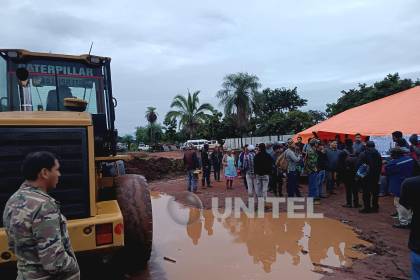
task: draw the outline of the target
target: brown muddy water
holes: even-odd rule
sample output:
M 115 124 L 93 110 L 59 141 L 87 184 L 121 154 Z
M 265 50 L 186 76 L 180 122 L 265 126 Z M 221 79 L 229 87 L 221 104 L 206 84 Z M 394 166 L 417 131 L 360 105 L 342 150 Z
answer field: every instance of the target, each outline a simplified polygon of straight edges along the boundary
M 200 210 L 196 208 L 188 207 L 173 201 L 173 197 L 163 194 L 153 193 L 152 200 L 154 221 L 154 234 L 152 258 L 147 269 L 138 275 L 130 278 L 134 280 L 147 279 L 153 280 L 158 279 L 227 279 L 231 280 L 240 279 L 293 279 L 321 279 L 323 274 L 333 272 L 335 268 L 352 266 L 352 260 L 366 258 L 364 254 L 353 249 L 355 245 L 369 246 L 369 243 L 358 238 L 351 227 L 338 221 L 326 218 L 320 219 L 288 219 L 285 213 L 281 213 L 279 218 L 273 218 L 271 213 L 266 213 L 264 218 L 249 218 L 244 214 L 239 218 L 230 217 L 223 219 L 215 218 L 211 210 Z M 170 215 L 170 211 L 175 213 L 177 220 Z M 196 221 L 192 223 L 183 223 L 178 221 Z

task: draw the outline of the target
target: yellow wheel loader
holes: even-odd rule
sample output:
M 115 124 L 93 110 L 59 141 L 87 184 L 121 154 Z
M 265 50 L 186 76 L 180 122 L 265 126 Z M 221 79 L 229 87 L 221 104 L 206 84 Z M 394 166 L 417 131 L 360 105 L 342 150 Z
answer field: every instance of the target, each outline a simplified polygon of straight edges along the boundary
M 116 145 L 117 131 L 114 126 L 116 100 L 113 96 L 111 81 L 110 58 L 90 55 L 77 56 L 46 53 L 39 53 L 16 49 L 0 49 L 0 255 L 0 268 L 14 262 L 15 258 L 8 247 L 7 238 L 1 217 L 7 200 L 17 189 L 23 181 L 20 171 L 21 162 L 27 154 L 34 151 L 50 151 L 57 155 L 60 162 L 62 175 L 58 187 L 50 194 L 61 203 L 61 211 L 67 218 L 72 245 L 77 254 L 99 254 L 109 259 L 109 256 L 122 255 L 124 264 L 131 269 L 143 267 L 150 258 L 152 243 L 152 211 L 150 194 L 144 177 L 137 175 L 125 175 L 123 156 L 116 155 Z

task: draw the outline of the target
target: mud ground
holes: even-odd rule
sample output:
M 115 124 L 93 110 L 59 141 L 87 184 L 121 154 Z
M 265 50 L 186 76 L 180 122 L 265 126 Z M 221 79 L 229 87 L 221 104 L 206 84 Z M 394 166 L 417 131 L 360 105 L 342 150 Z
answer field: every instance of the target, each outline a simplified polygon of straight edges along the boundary
M 358 213 L 358 209 L 341 207 L 345 201 L 345 196 L 344 187 L 340 186 L 337 190 L 337 194 L 321 200 L 321 205 L 315 205 L 315 213 L 323 213 L 326 217 L 338 220 L 353 227 L 355 231 L 361 238 L 370 242 L 374 245 L 371 248 L 361 249 L 370 256 L 362 260 L 355 260 L 352 267 L 348 269 L 335 268 L 333 274 L 325 275 L 323 279 L 410 279 L 410 274 L 409 251 L 407 247 L 407 243 L 409 230 L 395 229 L 391 227 L 395 220 L 389 215 L 394 212 L 393 197 L 384 197 L 380 198 L 380 208 L 379 213 L 365 214 Z M 220 202 L 224 201 L 224 197 L 238 197 L 247 198 L 247 194 L 242 180 L 239 178 L 234 181 L 234 190 L 226 190 L 224 182 L 212 182 L 213 188 L 202 188 L 199 182 L 199 190 L 197 194 L 203 203 L 204 208 L 211 208 L 211 197 L 218 197 Z M 179 177 L 175 179 L 151 182 L 150 186 L 153 191 L 157 191 L 169 194 L 177 198 L 182 202 L 182 198 L 179 194 L 186 190 L 186 181 L 184 177 Z M 308 188 L 302 184 L 302 190 L 304 194 Z M 223 203 L 219 203 L 219 207 L 224 207 Z

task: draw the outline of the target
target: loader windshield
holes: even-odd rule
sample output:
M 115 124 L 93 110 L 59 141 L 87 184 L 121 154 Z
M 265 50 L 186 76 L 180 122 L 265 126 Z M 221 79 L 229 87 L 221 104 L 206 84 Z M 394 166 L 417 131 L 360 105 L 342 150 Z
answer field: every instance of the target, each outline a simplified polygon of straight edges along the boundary
M 104 101 L 105 99 L 103 67 L 87 65 L 81 63 L 68 61 L 46 60 L 47 59 L 39 60 L 35 59 L 27 61 L 8 61 L 8 65 L 3 58 L 0 58 L 0 85 L 1 111 L 17 111 L 21 110 L 21 103 L 19 91 L 21 86 L 16 75 L 16 70 L 20 68 L 26 69 L 29 73 L 27 88 L 32 106 L 31 111 L 65 111 L 64 102 L 64 98 L 75 97 L 85 100 L 87 103 L 86 111 L 93 114 L 104 113 L 105 109 Z

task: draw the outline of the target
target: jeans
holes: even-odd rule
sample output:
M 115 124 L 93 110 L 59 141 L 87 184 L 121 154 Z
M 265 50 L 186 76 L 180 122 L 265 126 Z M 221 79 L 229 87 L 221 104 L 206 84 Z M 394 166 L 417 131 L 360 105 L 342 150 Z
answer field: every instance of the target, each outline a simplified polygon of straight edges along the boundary
M 245 170 L 241 170 L 241 175 L 243 179 L 244 183 L 245 189 L 248 189 L 248 183 L 246 177 L 247 171 Z
M 379 207 L 378 203 L 379 185 L 379 176 L 373 176 L 371 177 L 367 176 L 367 177 L 363 179 L 361 183 L 363 192 L 363 198 L 364 208 L 367 209 L 378 209 Z
M 336 184 L 336 172 L 334 171 L 328 171 L 326 175 L 327 179 L 327 185 L 326 183 L 327 191 L 327 192 L 331 193 L 334 189 L 334 185 Z
M 308 184 L 309 190 L 308 197 L 318 198 L 317 192 L 318 194 L 317 178 L 318 172 L 313 172 L 308 175 Z
M 318 186 L 317 193 L 317 197 L 320 197 L 322 195 L 322 191 L 323 185 L 325 180 L 326 172 L 325 170 L 321 170 L 318 172 L 317 179 L 317 188 Z
M 256 179 L 255 175 L 252 175 L 248 173 L 246 175 L 247 186 L 248 196 L 250 197 L 254 197 L 254 192 L 255 194 L 257 193 L 256 184 Z
M 398 219 L 400 224 L 403 225 L 408 225 L 411 223 L 412 217 L 412 211 L 407 209 L 399 203 L 399 197 L 394 197 L 394 204 L 396 208 L 398 215 Z
M 264 199 L 268 196 L 267 195 L 269 180 L 269 175 L 256 175 L 256 192 L 258 197 L 263 197 Z
M 273 186 L 272 189 L 274 195 L 277 196 L 283 196 L 282 191 L 283 181 L 283 177 L 282 173 L 276 170 L 276 171 L 269 180 L 273 180 L 272 185 Z M 270 182 L 271 185 L 271 181 Z
M 298 189 L 298 180 L 299 176 L 297 172 L 298 171 L 291 171 L 287 173 L 287 189 L 288 197 L 291 197 L 300 196 L 300 193 Z
M 420 280 L 420 254 L 414 253 L 416 252 L 411 251 L 411 255 L 412 273 L 412 279 L 415 280 Z
M 187 173 L 187 183 L 188 191 L 193 192 L 195 192 L 197 189 L 197 179 L 194 175 L 194 170 L 188 170 Z
M 220 174 L 221 170 L 220 167 L 214 166 L 214 180 L 216 181 L 220 181 Z
M 386 176 L 382 176 L 381 174 L 380 179 L 380 194 L 384 195 L 388 195 L 389 193 L 388 187 L 387 178 Z
M 210 187 L 210 168 L 206 168 L 208 167 L 202 169 L 203 173 L 202 178 L 202 185 L 204 188 L 206 182 L 208 187 L 209 185 Z
M 346 193 L 346 204 L 349 206 L 359 207 L 359 196 L 357 186 L 354 178 L 354 174 L 350 172 L 345 174 L 343 172 L 342 177 L 342 179 L 345 187 Z

